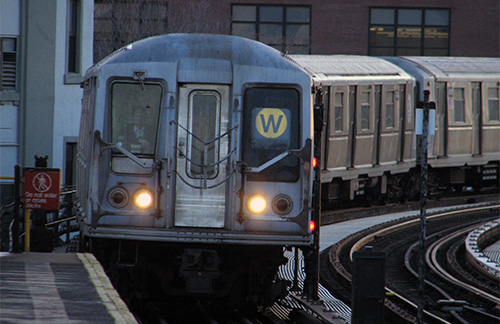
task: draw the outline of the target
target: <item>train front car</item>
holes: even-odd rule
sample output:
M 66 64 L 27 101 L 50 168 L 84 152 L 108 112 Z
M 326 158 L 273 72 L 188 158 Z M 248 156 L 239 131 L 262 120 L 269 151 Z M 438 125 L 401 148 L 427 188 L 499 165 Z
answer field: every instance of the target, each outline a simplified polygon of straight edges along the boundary
M 145 39 L 120 49 L 89 70 L 86 74 L 78 155 L 78 193 L 80 206 L 81 249 L 93 252 L 104 267 L 119 291 L 127 300 L 145 292 L 160 297 L 218 298 L 241 302 L 241 297 L 254 300 L 272 299 L 285 291 L 285 285 L 276 278 L 277 268 L 284 262 L 283 249 L 288 246 L 307 248 L 312 244 L 312 234 L 309 228 L 312 184 L 312 144 L 311 79 L 304 71 L 277 51 L 258 42 L 236 37 L 219 35 L 173 34 Z

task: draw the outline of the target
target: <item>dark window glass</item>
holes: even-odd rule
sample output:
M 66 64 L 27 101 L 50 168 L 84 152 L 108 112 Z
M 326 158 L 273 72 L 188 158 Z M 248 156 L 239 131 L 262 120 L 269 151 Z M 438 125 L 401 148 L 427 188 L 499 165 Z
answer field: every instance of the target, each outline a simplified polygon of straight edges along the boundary
M 386 110 L 385 127 L 388 128 L 393 128 L 394 126 L 394 108 L 395 104 L 394 97 L 394 92 L 389 90 L 386 94 Z
M 369 130 L 370 128 L 370 109 L 371 107 L 370 92 L 364 91 L 361 94 L 361 116 L 360 125 L 362 130 Z
M 155 150 L 156 133 L 157 129 L 159 109 L 162 95 L 162 87 L 158 84 L 146 84 L 142 85 L 138 83 L 115 82 L 112 86 L 111 91 L 111 120 L 112 126 L 111 130 L 112 142 L 121 144 L 124 148 L 133 153 L 144 154 L 153 154 Z
M 282 25 L 274 24 L 260 24 L 259 29 L 259 41 L 263 42 L 267 44 L 281 44 L 282 42 L 282 38 L 283 34 Z
M 491 87 L 492 88 L 488 88 L 488 120 L 491 121 L 500 121 L 500 115 L 499 117 L 500 107 L 499 88 Z
M 398 47 L 404 47 L 402 48 L 411 47 L 420 48 L 421 42 L 421 29 L 419 28 L 415 28 L 403 27 L 397 29 L 397 41 Z
M 219 106 L 218 94 L 211 92 L 197 92 L 192 94 L 190 112 L 191 113 L 190 120 L 192 136 L 189 136 L 190 144 L 190 153 L 189 151 L 190 166 L 188 174 L 192 177 L 203 177 L 203 165 L 212 165 L 217 159 L 217 151 L 215 142 L 210 142 L 217 137 L 218 124 L 214 116 L 218 116 Z M 207 167 L 207 176 L 214 176 L 216 172 L 215 166 Z
M 464 93 L 464 89 L 462 88 L 455 88 L 453 89 L 454 109 L 454 121 L 457 122 L 465 122 L 465 108 Z
M 79 72 L 78 65 L 79 64 L 78 59 L 79 55 L 78 36 L 79 30 L 80 0 L 70 0 L 68 3 L 68 25 L 67 64 L 67 71 L 75 73 Z
M 422 11 L 418 9 L 399 9 L 398 12 L 398 24 L 401 25 L 421 25 L 422 23 Z
M 291 131 L 299 128 L 300 105 L 299 94 L 295 89 L 272 88 L 250 88 L 245 91 L 244 102 L 244 114 L 243 159 L 249 167 L 258 167 L 287 150 L 299 148 L 300 133 Z M 248 173 L 248 180 L 261 181 L 277 181 L 294 182 L 298 180 L 300 160 L 296 157 L 289 156 L 257 174 L 253 173 Z
M 335 109 L 335 121 L 334 123 L 335 127 L 334 131 L 343 131 L 343 124 L 344 104 L 344 93 L 335 93 L 335 105 L 334 103 Z
M 300 23 L 309 23 L 310 21 L 310 9 L 307 7 L 286 7 L 286 18 L 287 22 Z
M 426 25 L 441 26 L 449 26 L 449 11 L 445 10 L 433 10 L 429 9 L 425 11 L 425 21 Z
M 235 21 L 247 21 L 252 22 L 256 21 L 256 7 L 254 6 L 249 6 L 233 5 L 232 8 L 232 20 Z
M 433 27 L 429 27 L 424 29 L 424 45 L 425 49 L 435 48 L 440 49 L 447 48 L 448 44 L 449 36 L 449 28 Z
M 371 9 L 371 24 L 394 24 L 395 16 L 395 10 L 393 9 L 381 9 L 373 8 L 375 9 Z
M 378 27 L 374 27 L 370 28 L 370 46 L 385 47 L 389 47 L 393 48 L 394 44 L 394 27 L 380 26 Z
M 233 23 L 232 28 L 234 36 L 235 35 L 236 35 L 256 40 L 257 39 L 256 30 L 256 24 L 250 23 Z
M 261 7 L 260 8 L 260 21 L 263 22 L 276 22 L 281 23 L 283 20 L 283 7 L 277 7 L 263 6 Z
M 309 37 L 310 33 L 308 25 L 288 25 L 286 29 L 286 37 L 287 43 L 292 44 L 302 44 L 307 45 L 309 41 Z

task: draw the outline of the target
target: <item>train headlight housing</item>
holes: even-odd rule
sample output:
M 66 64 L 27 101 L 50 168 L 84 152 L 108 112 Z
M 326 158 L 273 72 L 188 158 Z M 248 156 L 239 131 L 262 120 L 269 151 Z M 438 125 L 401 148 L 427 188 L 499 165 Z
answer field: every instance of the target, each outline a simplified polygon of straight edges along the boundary
M 285 215 L 290 213 L 293 207 L 293 205 L 292 201 L 290 197 L 286 195 L 278 195 L 273 199 L 272 206 L 274 212 L 279 215 Z
M 119 187 L 115 187 L 109 192 L 108 196 L 108 200 L 111 206 L 115 208 L 122 208 L 128 204 L 129 198 L 127 191 L 123 188 Z
M 138 208 L 142 209 L 146 209 L 150 208 L 153 204 L 153 196 L 151 192 L 149 190 L 145 189 L 140 189 L 135 193 L 134 198 L 134 203 Z
M 267 201 L 264 196 L 260 195 L 261 194 L 258 194 L 250 196 L 247 202 L 247 206 L 248 210 L 254 214 L 260 214 L 264 212 L 266 210 L 267 206 Z

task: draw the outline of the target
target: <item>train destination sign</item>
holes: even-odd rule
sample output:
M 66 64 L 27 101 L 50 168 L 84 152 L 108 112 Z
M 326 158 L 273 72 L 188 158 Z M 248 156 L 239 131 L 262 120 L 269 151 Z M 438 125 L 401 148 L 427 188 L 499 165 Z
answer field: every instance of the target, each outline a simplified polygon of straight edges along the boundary
M 61 174 L 60 169 L 36 168 L 25 168 L 23 173 L 24 177 L 23 194 L 24 199 L 23 206 L 24 209 L 58 210 L 60 207 L 60 190 Z

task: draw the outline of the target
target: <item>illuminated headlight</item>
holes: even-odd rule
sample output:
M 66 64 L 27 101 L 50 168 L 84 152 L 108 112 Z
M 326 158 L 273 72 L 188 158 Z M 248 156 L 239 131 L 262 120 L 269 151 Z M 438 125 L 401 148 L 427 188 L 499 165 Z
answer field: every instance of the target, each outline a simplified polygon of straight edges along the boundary
M 147 209 L 151 207 L 153 203 L 153 197 L 152 193 L 148 190 L 145 189 L 141 189 L 135 193 L 134 198 L 134 202 L 137 207 L 141 209 Z
M 119 187 L 115 187 L 109 192 L 108 196 L 108 200 L 111 206 L 115 208 L 122 208 L 127 204 L 129 199 L 127 191 L 123 188 Z
M 254 214 L 260 214 L 264 212 L 267 207 L 267 200 L 261 195 L 253 195 L 248 199 L 247 206 L 248 210 Z
M 284 215 L 289 214 L 293 207 L 293 204 L 291 198 L 286 195 L 278 195 L 273 199 L 272 206 L 274 212 L 279 215 Z

